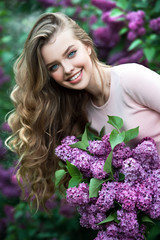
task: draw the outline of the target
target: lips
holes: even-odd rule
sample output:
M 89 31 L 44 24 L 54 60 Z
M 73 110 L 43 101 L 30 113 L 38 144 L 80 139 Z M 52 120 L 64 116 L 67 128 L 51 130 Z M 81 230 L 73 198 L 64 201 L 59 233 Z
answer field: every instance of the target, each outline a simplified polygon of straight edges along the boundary
M 81 69 L 79 72 L 73 75 L 71 76 L 73 77 L 68 78 L 68 81 L 73 81 L 77 79 L 80 75 L 82 71 Z

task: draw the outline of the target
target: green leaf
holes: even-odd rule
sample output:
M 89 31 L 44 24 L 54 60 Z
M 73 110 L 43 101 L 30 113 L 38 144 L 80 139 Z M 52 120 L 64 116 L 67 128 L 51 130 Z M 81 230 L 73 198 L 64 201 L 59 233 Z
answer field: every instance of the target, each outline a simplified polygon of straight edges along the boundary
M 121 11 L 120 9 L 116 8 L 113 8 L 115 9 L 111 10 L 110 16 L 112 17 L 116 17 L 120 16 L 124 14 L 123 11 Z
M 126 0 L 118 0 L 117 2 L 116 0 L 116 5 L 121 8 L 125 10 L 126 8 L 127 10 L 128 5 L 128 1 Z
M 110 172 L 113 176 L 112 165 L 112 159 L 113 151 L 111 151 L 105 162 L 104 167 L 104 171 L 108 173 L 109 174 Z
M 78 176 L 75 176 L 71 178 L 69 182 L 68 188 L 71 188 L 76 186 L 76 188 L 79 184 L 80 182 L 81 184 L 82 178 Z
M 143 49 L 145 56 L 150 63 L 153 59 L 155 55 L 156 51 L 156 49 L 152 47 L 150 48 L 145 48 Z
M 123 173 L 119 173 L 119 177 L 118 181 L 124 181 L 125 179 L 125 175 Z
M 112 149 L 113 150 L 115 146 L 123 142 L 125 138 L 125 132 L 124 131 L 120 133 L 115 129 L 113 129 L 110 135 L 110 142 Z
M 72 178 L 73 177 L 81 177 L 82 179 L 82 175 L 78 168 L 72 164 L 67 160 L 66 163 L 67 163 L 67 167 L 68 171 Z
M 143 43 L 144 42 L 140 39 L 137 39 L 133 41 L 130 45 L 128 49 L 130 51 L 134 49 Z
M 82 141 L 87 148 L 89 145 L 88 141 L 87 132 L 88 126 L 91 124 L 87 124 L 85 128 L 85 130 L 82 136 Z
M 105 126 L 103 127 L 102 128 L 100 132 L 99 136 L 101 139 L 104 135 Z
M 81 149 L 86 151 L 87 147 L 82 141 L 78 141 L 80 142 L 76 142 L 75 144 L 69 145 L 70 147 L 75 148 Z
M 134 128 L 127 131 L 125 131 L 125 137 L 124 141 L 125 143 L 128 142 L 133 139 L 137 137 L 139 133 L 139 127 Z
M 122 118 L 121 118 L 117 116 L 109 116 L 108 114 L 108 119 L 110 119 L 106 122 L 112 125 L 114 127 L 119 130 L 123 125 L 123 121 Z
M 99 225 L 110 222 L 115 220 L 115 218 L 111 213 L 108 217 L 96 225 Z
M 150 223 L 155 224 L 151 218 L 148 216 L 146 215 L 142 217 L 142 222 L 146 222 Z
M 121 29 L 119 33 L 121 35 L 125 34 L 128 30 L 129 29 L 125 27 Z
M 59 169 L 61 170 L 57 170 L 55 173 L 55 184 L 57 187 L 62 178 L 66 173 L 67 172 L 63 169 Z
M 90 181 L 89 188 L 89 198 L 98 197 L 98 193 L 100 189 L 102 184 L 104 181 L 105 180 L 101 180 L 94 178 L 93 177 Z
M 90 123 L 86 125 L 84 133 L 82 135 L 81 141 L 77 142 L 77 143 L 69 145 L 73 148 L 78 148 L 86 151 L 88 146 L 89 146 L 87 134 L 88 127 L 90 124 Z

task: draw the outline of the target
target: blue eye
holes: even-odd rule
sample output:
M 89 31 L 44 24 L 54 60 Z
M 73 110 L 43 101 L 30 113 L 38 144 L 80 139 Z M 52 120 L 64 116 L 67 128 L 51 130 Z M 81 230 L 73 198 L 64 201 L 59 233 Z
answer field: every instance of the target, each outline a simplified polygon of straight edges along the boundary
M 76 52 L 77 51 L 73 51 L 71 52 L 70 52 L 68 56 L 69 58 L 74 56 Z
M 52 72 L 53 71 L 56 71 L 58 68 L 58 64 L 55 64 L 53 65 L 48 69 Z

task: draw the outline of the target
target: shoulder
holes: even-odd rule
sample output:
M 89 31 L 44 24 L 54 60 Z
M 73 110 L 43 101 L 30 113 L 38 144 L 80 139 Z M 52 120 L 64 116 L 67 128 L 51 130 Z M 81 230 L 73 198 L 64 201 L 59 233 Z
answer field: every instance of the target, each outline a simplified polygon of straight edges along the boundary
M 125 63 L 127 64 L 123 64 L 112 67 L 113 74 L 117 74 L 116 75 L 119 79 L 120 82 L 124 88 L 129 89 L 133 89 L 141 86 L 153 84 L 160 85 L 160 75 L 154 71 L 140 64 L 134 63 Z

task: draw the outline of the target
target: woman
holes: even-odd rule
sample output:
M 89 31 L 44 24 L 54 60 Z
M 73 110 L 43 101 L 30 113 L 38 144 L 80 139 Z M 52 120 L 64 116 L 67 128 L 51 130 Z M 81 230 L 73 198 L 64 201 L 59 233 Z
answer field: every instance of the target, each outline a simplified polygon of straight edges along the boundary
M 66 135 L 78 135 L 84 131 L 85 124 L 90 121 L 93 128 L 98 131 L 105 125 L 105 131 L 109 133 L 112 129 L 107 122 L 107 115 L 121 116 L 124 120 L 124 130 L 140 126 L 140 131 L 139 138 L 148 136 L 155 139 L 160 154 L 160 76 L 156 73 L 138 64 L 127 64 L 111 67 L 105 65 L 98 61 L 93 45 L 92 41 L 86 33 L 72 20 L 66 16 L 60 13 L 48 13 L 41 16 L 32 29 L 27 39 L 22 53 L 15 65 L 15 73 L 16 85 L 11 95 L 13 101 L 15 106 L 15 110 L 9 118 L 9 124 L 12 129 L 13 134 L 7 142 L 13 151 L 17 152 L 20 157 L 19 169 L 17 172 L 18 179 L 22 178 L 23 186 L 27 185 L 28 193 L 28 201 L 33 202 L 36 206 L 43 205 L 53 195 L 54 189 L 53 177 L 55 172 L 59 167 L 58 162 L 54 154 L 54 149 Z M 138 138 L 133 144 L 137 144 Z M 67 178 L 63 181 L 67 184 Z

